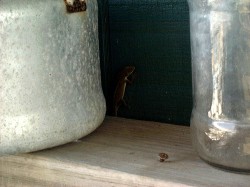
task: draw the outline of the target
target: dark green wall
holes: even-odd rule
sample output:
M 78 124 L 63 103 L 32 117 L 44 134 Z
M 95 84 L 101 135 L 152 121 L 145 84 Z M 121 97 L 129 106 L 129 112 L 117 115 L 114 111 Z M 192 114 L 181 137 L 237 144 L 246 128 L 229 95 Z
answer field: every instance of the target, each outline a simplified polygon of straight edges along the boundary
M 102 85 L 105 96 L 106 98 L 109 87 L 108 89 L 109 86 L 108 81 L 107 81 L 109 77 L 108 73 L 108 69 L 110 65 L 109 63 L 110 61 L 109 56 L 110 58 L 109 49 L 109 4 L 108 0 L 97 0 L 98 4 L 98 19 L 99 25 L 98 23 L 99 35 L 99 42 L 100 54 L 100 58 L 102 74 Z
M 125 97 L 131 108 L 121 107 L 118 113 L 119 116 L 138 119 L 158 121 L 179 124 L 189 124 L 192 105 L 191 65 L 189 19 L 188 5 L 186 0 L 109 0 L 109 60 L 106 62 L 104 74 L 106 75 L 105 80 L 104 90 L 109 110 L 112 105 L 112 101 L 113 93 L 115 88 L 117 72 L 123 67 L 127 65 L 134 65 L 136 68 L 136 78 L 133 84 L 127 87 Z M 110 109 L 107 114 L 111 114 Z

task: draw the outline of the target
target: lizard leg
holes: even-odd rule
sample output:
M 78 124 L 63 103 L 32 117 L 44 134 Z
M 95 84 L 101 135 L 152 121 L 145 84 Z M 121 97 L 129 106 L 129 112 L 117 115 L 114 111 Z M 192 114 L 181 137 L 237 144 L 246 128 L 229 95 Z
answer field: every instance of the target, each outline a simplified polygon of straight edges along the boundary
M 114 115 L 117 116 L 119 108 L 123 102 L 121 101 L 120 101 L 114 105 Z
M 121 100 L 124 106 L 127 107 L 128 107 L 128 105 L 124 99 Z
M 123 105 L 129 109 L 130 109 L 130 105 L 128 104 L 127 103 L 123 98 L 122 101 Z
M 128 77 L 127 77 L 126 81 L 128 82 L 126 83 L 132 84 L 133 83 L 136 76 L 136 73 L 133 73 L 133 74 Z

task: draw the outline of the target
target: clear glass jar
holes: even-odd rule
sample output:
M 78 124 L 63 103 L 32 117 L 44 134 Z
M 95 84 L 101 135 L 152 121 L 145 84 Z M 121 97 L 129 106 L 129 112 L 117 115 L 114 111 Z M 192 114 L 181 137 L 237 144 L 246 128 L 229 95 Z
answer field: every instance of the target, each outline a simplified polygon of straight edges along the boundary
M 250 0 L 188 0 L 190 11 L 190 19 L 191 39 L 192 61 L 193 91 L 193 110 L 191 120 L 192 141 L 195 148 L 202 159 L 214 165 L 234 170 L 246 171 L 250 171 Z

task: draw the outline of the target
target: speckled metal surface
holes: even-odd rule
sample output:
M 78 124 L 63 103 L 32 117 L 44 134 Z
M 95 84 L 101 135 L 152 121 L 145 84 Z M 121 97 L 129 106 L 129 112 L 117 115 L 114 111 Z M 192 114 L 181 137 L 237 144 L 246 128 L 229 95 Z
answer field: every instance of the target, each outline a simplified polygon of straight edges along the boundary
M 51 147 L 66 143 L 80 138 L 88 134 L 94 130 L 100 125 L 104 118 L 106 107 L 101 87 L 98 40 L 97 7 L 97 2 L 93 0 L 86 1 L 87 5 L 87 10 L 83 12 L 79 12 L 70 14 L 66 12 L 65 4 L 63 0 L 32 0 L 0 0 L 0 6 L 0 115 L 0 155 L 29 152 Z

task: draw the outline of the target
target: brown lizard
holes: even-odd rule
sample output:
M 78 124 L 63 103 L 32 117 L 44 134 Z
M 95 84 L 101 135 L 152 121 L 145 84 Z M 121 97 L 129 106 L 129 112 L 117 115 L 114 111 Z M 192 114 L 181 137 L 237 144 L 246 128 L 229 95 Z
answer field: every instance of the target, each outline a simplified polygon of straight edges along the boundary
M 129 80 L 128 77 L 134 72 L 135 68 L 134 66 L 126 66 L 118 75 L 118 80 L 114 94 L 113 103 L 113 105 L 114 115 L 117 116 L 117 113 L 119 108 L 123 103 L 126 107 L 127 106 L 126 101 L 125 103 L 124 96 L 125 92 L 127 83 L 132 83 L 132 80 Z

